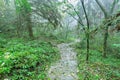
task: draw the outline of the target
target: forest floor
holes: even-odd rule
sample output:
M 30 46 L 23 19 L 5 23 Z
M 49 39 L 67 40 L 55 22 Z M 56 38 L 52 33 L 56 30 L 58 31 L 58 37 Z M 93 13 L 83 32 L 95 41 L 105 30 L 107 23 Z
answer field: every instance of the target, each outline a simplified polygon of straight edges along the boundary
M 79 40 L 75 40 L 74 42 L 68 43 L 62 43 L 57 45 L 58 49 L 60 50 L 60 54 L 61 56 L 60 60 L 53 64 L 51 66 L 48 72 L 48 76 L 50 79 L 51 80 L 78 80 L 77 71 L 78 71 L 77 66 L 77 55 L 76 57 L 77 53 L 75 52 L 74 52 L 73 48 L 72 48 L 69 46 L 75 43 L 81 41 Z

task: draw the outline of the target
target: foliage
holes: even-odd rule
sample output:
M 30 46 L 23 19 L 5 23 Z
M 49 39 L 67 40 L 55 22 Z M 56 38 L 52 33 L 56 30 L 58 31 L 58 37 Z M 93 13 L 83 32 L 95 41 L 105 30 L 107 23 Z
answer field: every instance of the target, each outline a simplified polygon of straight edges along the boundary
M 49 24 L 48 26 L 46 22 L 46 24 L 41 24 L 43 23 L 36 25 L 33 29 L 35 36 L 36 37 L 40 37 L 42 40 L 42 37 L 46 37 L 47 38 L 57 40 L 55 41 L 54 42 L 58 41 L 56 42 L 69 42 L 74 40 L 77 36 L 75 31 L 72 30 L 74 29 L 70 29 L 69 26 L 69 25 L 66 24 L 65 26 L 65 23 L 63 28 L 57 28 L 55 31 L 54 28 L 51 27 L 53 26 L 48 23 Z
M 34 7 L 33 12 L 38 15 L 38 16 L 43 18 L 43 20 L 47 20 L 47 21 L 53 25 L 55 29 L 59 26 L 61 26 L 61 21 L 62 17 L 60 11 L 59 13 L 58 6 L 61 5 L 57 2 L 59 1 L 56 1 L 52 0 L 54 1 L 46 0 L 37 0 L 32 2 L 32 7 Z M 45 21 L 41 21 L 43 22 Z
M 109 54 L 111 54 L 115 57 L 119 59 L 120 57 L 120 42 L 119 38 L 120 40 L 119 34 L 120 36 L 120 33 L 114 33 L 114 35 L 109 36 L 109 38 L 108 43 L 109 41 L 108 50 Z
M 120 44 L 119 37 L 119 33 L 114 33 L 114 36 L 110 34 L 109 36 L 108 43 L 109 43 L 108 46 L 107 50 L 108 54 L 107 58 L 103 58 L 102 55 L 102 50 L 103 50 L 102 46 L 103 42 L 102 44 L 103 39 L 101 34 L 100 36 L 99 32 L 92 40 L 91 38 L 90 45 L 90 59 L 88 64 L 86 64 L 85 59 L 86 52 L 85 48 L 86 43 L 84 39 L 84 38 L 83 36 L 83 40 L 81 36 L 81 41 L 78 45 L 78 43 L 73 46 L 75 47 L 78 54 L 77 53 L 78 61 L 78 65 L 79 71 L 78 75 L 80 80 L 83 80 L 85 78 L 88 80 L 87 78 L 89 78 L 89 80 L 100 80 L 100 79 L 105 80 L 119 80 L 120 78 L 120 70 L 119 66 L 120 64 L 119 60 L 120 56 L 119 53 L 120 55 L 120 49 L 119 42 Z
M 27 80 L 34 79 L 38 80 L 39 79 L 43 79 L 41 80 L 47 79 L 46 72 L 45 72 L 49 66 L 50 64 L 51 63 L 57 59 L 58 59 L 58 51 L 55 47 L 54 48 L 50 42 L 37 41 L 37 40 L 30 41 L 24 40 L 26 41 L 19 39 L 11 39 L 13 40 L 3 38 L 2 36 L 0 39 L 0 79 L 4 79 L 7 78 L 13 80 L 20 80 L 18 79 Z
M 1 0 L 0 3 L 0 30 L 4 32 L 5 32 L 10 29 L 11 29 L 11 25 L 13 25 L 13 22 L 15 18 L 15 12 L 13 11 L 13 7 L 9 5 L 10 3 L 9 2 L 11 1 L 7 0 Z M 8 3 L 9 3 L 9 4 L 8 5 Z
M 120 64 L 119 59 L 114 58 L 113 56 L 109 56 L 108 58 L 104 58 L 100 55 L 103 55 L 99 52 L 95 50 L 90 50 L 90 62 L 87 64 L 86 65 L 85 58 L 85 52 L 87 52 L 83 49 L 79 50 L 80 49 L 77 49 L 78 55 L 78 66 L 79 70 L 78 75 L 80 80 L 101 80 L 99 79 L 106 80 L 119 80 L 120 78 L 120 70 L 119 66 Z
M 31 7 L 27 0 L 15 0 L 16 8 L 17 13 L 19 13 L 24 10 L 25 11 L 29 13 L 31 11 Z

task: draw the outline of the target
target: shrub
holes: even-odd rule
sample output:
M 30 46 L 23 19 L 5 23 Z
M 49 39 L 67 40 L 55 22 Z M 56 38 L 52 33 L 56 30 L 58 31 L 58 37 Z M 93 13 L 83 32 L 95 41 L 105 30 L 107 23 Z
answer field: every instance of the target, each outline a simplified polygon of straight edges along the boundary
M 57 58 L 58 60 L 58 51 L 55 47 L 54 48 L 50 42 L 36 41 L 38 40 L 30 41 L 25 41 L 16 39 L 8 40 L 3 38 L 3 40 L 1 37 L 0 42 L 1 46 L 0 47 L 0 79 L 4 79 L 6 78 L 14 80 L 25 80 L 36 79 L 40 79 L 44 80 L 46 78 L 46 74 L 45 72 L 48 67 L 49 67 L 50 63 L 56 60 Z M 3 46 L 5 47 L 2 47 Z

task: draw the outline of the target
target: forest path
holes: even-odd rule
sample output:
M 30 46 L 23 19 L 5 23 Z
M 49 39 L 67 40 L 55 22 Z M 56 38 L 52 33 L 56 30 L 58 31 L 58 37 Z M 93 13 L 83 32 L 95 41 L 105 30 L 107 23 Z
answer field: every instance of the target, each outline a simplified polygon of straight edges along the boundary
M 81 41 L 79 40 L 75 40 L 74 42 L 70 43 L 66 43 L 58 44 L 57 46 L 60 51 L 61 59 L 52 65 L 51 66 L 48 72 L 48 76 L 50 79 L 51 80 L 78 80 L 77 73 L 77 61 L 76 52 L 74 52 L 73 48 L 72 48 L 69 46 L 75 43 Z

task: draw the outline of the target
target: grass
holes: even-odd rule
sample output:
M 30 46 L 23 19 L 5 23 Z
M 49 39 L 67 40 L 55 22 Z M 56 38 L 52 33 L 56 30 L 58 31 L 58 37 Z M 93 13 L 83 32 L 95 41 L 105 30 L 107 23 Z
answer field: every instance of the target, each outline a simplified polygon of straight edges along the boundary
M 13 39 L 7 38 L 2 34 L 0 34 L 1 38 L 0 36 L 0 80 L 8 79 L 13 80 L 44 80 L 48 79 L 47 76 L 46 72 L 50 65 L 50 64 L 54 62 L 58 59 L 59 59 L 59 53 L 56 47 L 54 47 L 48 40 L 47 42 L 42 40 L 27 40 L 16 38 L 11 38 Z

